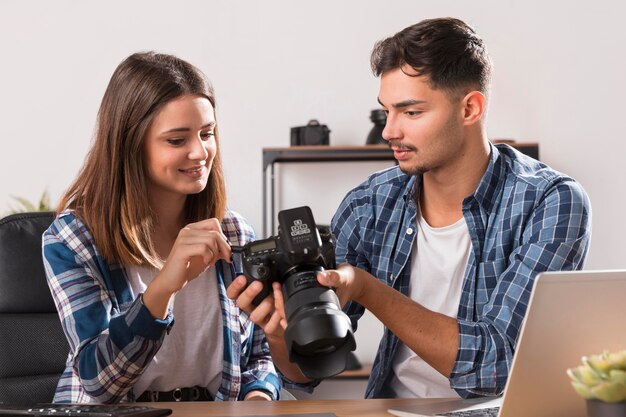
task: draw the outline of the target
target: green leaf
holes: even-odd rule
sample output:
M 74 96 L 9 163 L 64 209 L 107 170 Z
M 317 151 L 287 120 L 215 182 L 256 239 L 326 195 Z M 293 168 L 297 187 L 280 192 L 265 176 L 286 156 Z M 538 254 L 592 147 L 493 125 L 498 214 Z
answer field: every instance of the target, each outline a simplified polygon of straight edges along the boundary
M 603 382 L 603 377 L 593 369 L 587 366 L 583 365 L 572 369 L 568 369 L 567 372 L 568 375 L 572 380 L 580 383 L 590 387 L 598 384 Z
M 595 386 L 590 389 L 591 394 L 600 400 L 605 402 L 614 403 L 626 401 L 626 384 L 621 382 L 605 382 Z
M 48 193 L 47 190 L 44 190 L 39 203 L 39 211 L 51 211 L 51 207 L 50 198 Z
M 11 197 L 16 200 L 20 205 L 22 209 L 22 211 L 37 211 L 35 207 L 31 202 L 24 198 L 15 196 Z
M 601 375 L 606 378 L 611 368 L 611 362 L 607 352 L 601 355 L 596 355 L 589 357 L 582 357 L 583 364 L 591 368 Z
M 576 392 L 582 397 L 586 399 L 595 399 L 594 395 L 591 392 L 589 388 L 585 385 L 576 381 L 572 381 L 571 383 Z
M 612 382 L 621 382 L 626 383 L 626 371 L 618 369 L 614 369 L 609 372 L 609 380 Z

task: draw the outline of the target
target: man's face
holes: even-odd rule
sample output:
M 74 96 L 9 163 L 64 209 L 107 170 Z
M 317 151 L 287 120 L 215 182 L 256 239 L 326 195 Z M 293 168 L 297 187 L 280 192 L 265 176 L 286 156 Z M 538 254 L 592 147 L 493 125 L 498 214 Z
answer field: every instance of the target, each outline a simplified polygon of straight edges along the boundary
M 413 74 L 414 70 L 410 67 L 403 68 L 404 72 L 400 68 L 383 73 L 380 84 L 379 101 L 387 113 L 387 121 L 382 135 L 392 149 L 402 171 L 410 175 L 415 175 L 444 168 L 454 163 L 455 159 L 462 153 L 463 139 L 463 112 L 459 100 L 451 101 L 446 91 L 431 89 L 426 76 L 411 76 L 404 73 Z

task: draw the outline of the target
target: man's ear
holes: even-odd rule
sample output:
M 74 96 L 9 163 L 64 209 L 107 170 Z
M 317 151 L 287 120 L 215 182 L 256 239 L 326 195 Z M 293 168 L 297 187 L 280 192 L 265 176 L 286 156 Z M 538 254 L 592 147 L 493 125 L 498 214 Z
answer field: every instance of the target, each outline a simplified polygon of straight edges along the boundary
M 465 125 L 472 125 L 480 121 L 484 114 L 486 110 L 486 98 L 484 94 L 478 91 L 471 91 L 462 99 L 461 103 L 463 107 L 463 119 Z

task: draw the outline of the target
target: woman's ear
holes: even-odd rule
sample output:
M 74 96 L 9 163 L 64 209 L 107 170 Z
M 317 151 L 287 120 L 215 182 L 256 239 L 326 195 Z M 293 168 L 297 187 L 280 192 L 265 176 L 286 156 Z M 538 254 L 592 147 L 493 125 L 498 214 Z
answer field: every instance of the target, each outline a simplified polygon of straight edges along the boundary
M 486 110 L 486 98 L 484 94 L 478 91 L 471 91 L 462 99 L 463 113 L 463 119 L 465 125 L 472 125 L 480 121 Z

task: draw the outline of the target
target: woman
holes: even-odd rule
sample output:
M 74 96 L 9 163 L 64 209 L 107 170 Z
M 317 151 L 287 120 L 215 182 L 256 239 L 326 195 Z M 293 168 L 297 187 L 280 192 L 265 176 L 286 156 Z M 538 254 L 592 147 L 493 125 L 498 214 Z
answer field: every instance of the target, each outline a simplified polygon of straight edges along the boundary
M 254 238 L 253 230 L 243 218 L 227 209 L 215 113 L 215 95 L 207 79 L 197 68 L 173 56 L 150 52 L 132 54 L 117 67 L 110 81 L 100 106 L 95 141 L 78 176 L 60 201 L 57 218 L 43 236 L 43 256 L 49 283 L 70 347 L 67 366 L 58 384 L 54 402 L 116 402 L 162 400 L 228 400 L 277 399 L 280 386 L 263 332 L 226 295 L 224 279 L 234 276 L 230 245 L 242 245 Z

